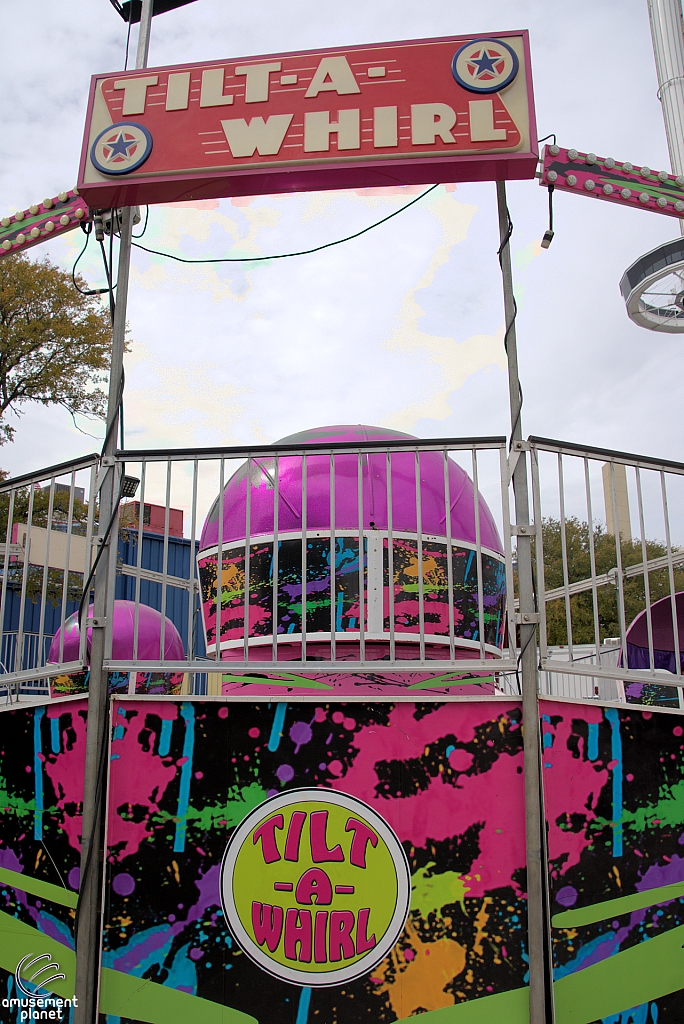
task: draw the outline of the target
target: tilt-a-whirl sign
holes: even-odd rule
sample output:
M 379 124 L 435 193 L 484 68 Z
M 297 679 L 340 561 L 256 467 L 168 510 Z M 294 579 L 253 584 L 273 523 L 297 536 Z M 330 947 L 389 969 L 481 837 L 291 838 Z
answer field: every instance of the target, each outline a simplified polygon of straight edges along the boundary
M 233 834 L 223 859 L 221 889 L 225 917 L 240 946 L 261 968 L 280 979 L 303 986 L 324 987 L 345 983 L 365 974 L 386 957 L 399 938 L 408 915 L 411 891 L 409 866 L 400 841 L 385 820 L 362 801 L 343 793 L 320 788 L 291 790 L 262 803 L 244 819 Z
M 93 76 L 78 183 L 80 193 L 92 208 L 269 193 L 454 181 L 532 178 L 538 160 L 528 37 L 522 30 L 475 37 L 463 36 L 237 59 Z

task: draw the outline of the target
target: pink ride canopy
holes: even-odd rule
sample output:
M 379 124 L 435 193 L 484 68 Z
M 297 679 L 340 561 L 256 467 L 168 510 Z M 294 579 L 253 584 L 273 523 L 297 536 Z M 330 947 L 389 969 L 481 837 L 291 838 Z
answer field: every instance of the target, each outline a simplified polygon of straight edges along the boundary
M 117 599 L 114 603 L 113 624 L 112 658 L 116 660 L 129 660 L 133 658 L 134 644 L 135 602 Z M 156 609 L 141 603 L 138 609 L 138 661 L 160 661 L 160 647 L 162 616 Z M 77 612 L 64 622 L 64 635 L 63 662 L 78 661 L 80 635 Z M 182 640 L 174 624 L 166 616 L 164 631 L 164 660 L 175 661 L 185 660 Z M 47 661 L 52 664 L 58 664 L 61 633 L 61 628 L 53 637 Z M 92 637 L 92 627 L 87 630 L 87 648 L 90 653 Z M 88 608 L 88 617 L 92 617 L 93 605 Z
M 423 534 L 446 537 L 444 459 L 441 452 L 420 452 L 421 530 Z M 392 531 L 416 533 L 416 454 L 410 450 L 391 454 Z M 387 483 L 387 456 L 383 453 L 368 453 L 361 456 L 363 517 L 364 529 L 388 530 Z M 270 457 L 253 459 L 251 464 L 250 537 L 274 533 L 274 504 L 276 460 Z M 326 455 L 309 455 L 306 459 L 306 530 L 329 530 L 331 526 L 330 457 Z M 278 533 L 302 531 L 302 457 L 279 457 L 278 464 Z M 356 454 L 336 454 L 334 528 L 339 531 L 357 529 L 359 516 L 358 473 L 359 458 Z M 465 471 L 450 458 L 448 464 L 452 539 L 476 543 L 476 530 L 473 482 Z M 411 435 L 384 428 L 360 425 L 316 427 L 284 438 L 276 443 L 297 446 L 309 443 L 379 441 L 390 445 L 393 440 L 413 439 Z M 230 478 L 224 489 L 222 542 L 226 544 L 246 538 L 247 463 Z M 478 496 L 481 546 L 500 553 L 503 549 L 494 520 L 484 499 Z M 218 544 L 219 495 L 206 519 L 200 542 L 200 550 Z

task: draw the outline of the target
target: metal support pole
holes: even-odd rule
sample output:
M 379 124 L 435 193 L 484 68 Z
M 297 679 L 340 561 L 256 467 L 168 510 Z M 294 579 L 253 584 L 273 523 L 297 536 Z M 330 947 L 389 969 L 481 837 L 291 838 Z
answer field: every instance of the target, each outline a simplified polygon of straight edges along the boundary
M 517 537 L 518 590 L 520 616 L 531 615 L 530 624 L 520 624 L 520 630 L 523 720 L 524 726 L 524 774 L 526 829 L 526 853 L 528 912 L 528 944 L 530 979 L 530 1024 L 546 1023 L 545 911 L 542 848 L 542 816 L 540 758 L 540 730 L 538 696 L 536 627 L 534 623 L 535 604 L 533 582 L 531 539 L 530 535 Z M 517 525 L 530 525 L 530 512 L 526 460 L 526 454 L 522 447 L 521 400 L 518 370 L 514 301 L 509 239 L 509 220 L 504 182 L 496 182 L 504 298 L 511 421 L 511 450 L 520 452 L 513 476 L 516 521 Z
M 112 464 L 105 477 L 100 492 L 98 539 L 102 550 L 94 586 L 83 804 L 80 888 L 76 922 L 76 966 L 74 1024 L 96 1024 L 98 1019 L 104 850 L 104 834 L 109 737 L 108 674 L 104 668 L 106 617 L 109 584 L 113 585 L 114 577 L 110 570 L 117 546 L 118 530 L 115 521 L 106 541 L 110 520 L 118 518 L 119 472 Z M 132 235 L 132 209 L 124 208 L 121 216 L 117 295 L 113 327 L 106 433 L 103 456 L 111 457 L 117 449 L 117 434 L 123 390 L 123 365 Z M 152 0 L 143 0 L 136 68 L 146 67 L 152 12 Z

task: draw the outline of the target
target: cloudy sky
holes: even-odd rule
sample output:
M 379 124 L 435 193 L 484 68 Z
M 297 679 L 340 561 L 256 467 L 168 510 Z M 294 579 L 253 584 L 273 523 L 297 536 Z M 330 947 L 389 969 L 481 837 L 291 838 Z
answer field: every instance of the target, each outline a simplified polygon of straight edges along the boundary
M 494 183 L 443 186 L 406 212 L 361 238 L 314 255 L 253 265 L 183 266 L 135 252 L 129 306 L 132 350 L 127 358 L 126 442 L 131 448 L 266 442 L 314 425 L 348 422 L 389 425 L 426 437 L 506 433 L 508 416 Z M 348 44 L 529 28 L 539 134 L 557 133 L 559 144 L 669 170 L 645 0 L 560 3 L 528 0 L 436 0 L 256 1 L 243 7 L 220 0 L 201 0 L 154 19 L 149 66 Z M 524 432 L 681 460 L 681 386 L 684 340 L 639 329 L 628 320 L 618 286 L 624 269 L 638 256 L 679 233 L 674 219 L 562 194 L 555 201 L 556 237 L 548 252 L 538 246 L 547 224 L 547 194 L 534 180 L 509 184 L 514 272 L 519 304 L 518 335 Z M 0 6 L 0 29 L 5 40 L 0 89 L 0 208 L 4 215 L 75 184 L 90 74 L 123 68 L 126 27 L 107 0 L 27 0 Z M 186 255 L 274 254 L 311 247 L 360 229 L 404 204 L 418 189 L 391 196 L 363 189 L 151 208 L 145 244 Z M 37 407 L 18 419 L 16 441 L 0 451 L 0 464 L 14 474 L 54 463 L 98 448 L 62 411 Z M 70 269 L 83 238 L 76 232 L 32 251 Z M 101 268 L 93 251 L 79 265 L 91 285 L 102 284 Z M 79 419 L 78 427 L 101 437 L 102 426 Z

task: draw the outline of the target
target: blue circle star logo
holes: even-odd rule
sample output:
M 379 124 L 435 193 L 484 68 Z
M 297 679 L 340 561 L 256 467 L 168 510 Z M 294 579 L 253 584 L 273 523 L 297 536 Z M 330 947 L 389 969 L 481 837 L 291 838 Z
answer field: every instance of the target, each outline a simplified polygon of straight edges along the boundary
M 498 92 L 512 83 L 519 71 L 519 58 L 511 46 L 501 40 L 493 39 L 479 39 L 461 46 L 452 59 L 452 73 L 456 82 L 469 91 L 484 94 Z
M 152 135 L 146 127 L 134 122 L 121 122 L 111 126 L 100 133 L 92 144 L 91 151 L 91 161 L 98 171 L 107 175 L 122 175 L 130 173 L 140 167 L 150 156 L 153 145 Z

